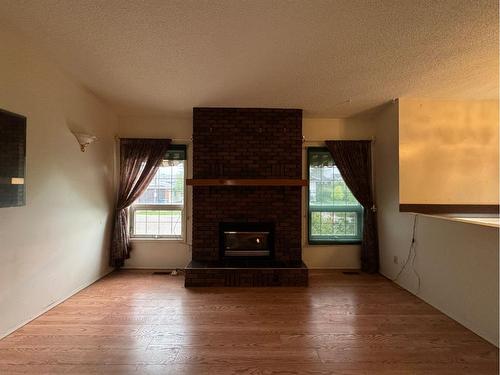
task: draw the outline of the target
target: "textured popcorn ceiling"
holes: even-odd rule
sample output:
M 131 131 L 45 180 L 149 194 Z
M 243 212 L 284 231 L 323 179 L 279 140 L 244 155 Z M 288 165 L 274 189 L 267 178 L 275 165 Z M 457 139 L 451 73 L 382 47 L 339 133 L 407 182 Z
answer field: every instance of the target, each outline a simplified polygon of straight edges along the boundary
M 59 65 L 96 94 L 106 100 L 121 114 L 188 114 L 193 106 L 301 107 L 309 117 L 345 117 L 377 106 L 393 98 L 406 96 L 451 99 L 498 98 L 498 0 L 351 0 L 339 1 L 229 0 L 225 1 L 181 0 L 0 0 L 0 23 L 21 32 L 48 52 Z

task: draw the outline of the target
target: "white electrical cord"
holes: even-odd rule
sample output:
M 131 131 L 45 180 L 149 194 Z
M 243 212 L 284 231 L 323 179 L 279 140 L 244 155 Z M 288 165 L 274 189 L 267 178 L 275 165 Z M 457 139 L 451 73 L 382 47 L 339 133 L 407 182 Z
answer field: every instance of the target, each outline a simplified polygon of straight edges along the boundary
M 396 276 L 392 281 L 397 281 L 411 260 L 411 266 L 413 272 L 417 278 L 418 285 L 416 293 L 417 295 L 420 291 L 421 282 L 421 278 L 415 267 L 415 259 L 417 254 L 416 251 L 416 235 L 417 219 L 418 215 L 416 213 L 414 216 L 412 232 L 412 237 L 409 250 L 408 255 L 402 267 Z

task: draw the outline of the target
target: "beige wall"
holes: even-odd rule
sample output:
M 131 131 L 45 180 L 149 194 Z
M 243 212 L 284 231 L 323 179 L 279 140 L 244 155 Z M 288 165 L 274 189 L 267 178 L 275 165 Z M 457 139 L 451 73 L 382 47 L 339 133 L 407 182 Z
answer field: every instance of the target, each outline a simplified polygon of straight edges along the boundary
M 0 62 L 0 108 L 27 116 L 27 169 L 26 178 L 27 198 L 26 207 L 0 208 L 0 338 L 80 289 L 88 285 L 110 270 L 107 266 L 110 223 L 113 198 L 113 134 L 116 130 L 118 120 L 95 97 L 67 78 L 28 43 L 8 31 L 0 30 L 1 57 Z M 98 136 L 99 140 L 83 154 L 68 127 L 87 131 Z
M 417 279 L 411 267 L 403 273 L 397 283 L 403 287 L 494 344 L 498 345 L 498 291 L 498 248 L 499 234 L 496 228 L 419 215 L 417 219 L 416 234 L 416 250 L 415 269 L 421 277 L 421 288 L 417 291 Z M 375 123 L 377 131 L 376 136 L 375 155 L 379 237 L 380 247 L 381 273 L 391 279 L 396 276 L 408 254 L 414 215 L 399 212 L 398 131 L 398 104 L 388 104 L 382 111 L 369 121 Z M 398 256 L 398 265 L 394 261 L 394 256 Z
M 442 101 L 401 98 L 399 102 L 399 135 L 400 203 L 423 204 L 499 204 L 499 130 L 498 101 Z
M 191 259 L 191 238 L 192 228 L 191 219 L 192 187 L 186 187 L 186 206 L 185 225 L 186 231 L 184 240 L 133 240 L 132 244 L 133 248 L 130 259 L 126 260 L 125 268 L 166 269 L 184 268 L 188 264 Z M 120 137 L 169 138 L 173 139 L 175 143 L 187 143 L 188 147 L 187 151 L 188 155 L 186 178 L 192 177 L 192 148 L 189 141 L 192 135 L 192 119 L 187 117 L 179 118 L 157 117 L 123 117 L 119 119 L 119 130 L 118 132 Z M 183 140 L 179 142 L 178 139 Z
M 191 188 L 187 187 L 187 210 L 186 221 L 187 235 L 185 241 L 153 240 L 137 240 L 132 243 L 134 248 L 130 259 L 126 261 L 126 268 L 182 268 L 191 260 Z M 350 120 L 330 119 L 303 119 L 303 134 L 307 141 L 304 145 L 304 176 L 307 175 L 305 162 L 306 158 L 306 147 L 324 145 L 320 140 L 333 139 L 371 139 L 374 135 L 374 127 L 369 124 L 354 119 Z M 192 132 L 192 118 L 142 117 L 122 117 L 119 123 L 119 133 L 121 137 L 166 137 L 176 139 L 190 139 Z M 310 268 L 359 268 L 359 257 L 360 249 L 358 245 L 349 245 L 327 246 L 320 245 L 308 246 L 307 241 L 306 191 L 304 188 L 303 201 L 303 259 Z M 192 150 L 188 147 L 188 176 L 191 176 L 191 165 Z

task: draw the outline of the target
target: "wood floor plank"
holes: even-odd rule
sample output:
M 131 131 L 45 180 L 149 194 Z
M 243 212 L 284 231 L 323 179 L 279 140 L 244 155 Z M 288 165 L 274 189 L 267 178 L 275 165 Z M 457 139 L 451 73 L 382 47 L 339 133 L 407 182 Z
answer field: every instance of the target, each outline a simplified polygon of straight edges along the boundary
M 170 374 L 221 375 L 366 374 L 399 375 L 422 374 L 455 375 L 466 374 L 483 375 L 498 374 L 498 349 L 432 307 L 380 276 L 362 274 L 349 276 L 337 271 L 314 271 L 310 271 L 310 288 L 214 288 L 184 289 L 182 277 L 153 275 L 149 272 L 127 271 L 116 272 L 87 288 L 0 341 L 0 374 Z

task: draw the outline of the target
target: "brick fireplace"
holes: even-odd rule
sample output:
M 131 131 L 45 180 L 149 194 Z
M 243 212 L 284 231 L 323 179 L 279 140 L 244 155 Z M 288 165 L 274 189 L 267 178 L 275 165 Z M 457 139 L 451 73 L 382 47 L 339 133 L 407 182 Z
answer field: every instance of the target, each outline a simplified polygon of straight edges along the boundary
M 193 108 L 193 181 L 203 182 L 198 185 L 193 182 L 193 218 L 192 261 L 186 268 L 186 286 L 307 286 L 307 269 L 302 261 L 301 236 L 301 206 L 302 186 L 281 185 L 279 181 L 300 181 L 302 177 L 302 111 L 297 109 L 215 108 Z M 272 225 L 271 250 L 267 256 L 244 256 L 238 257 L 224 256 L 221 232 L 220 228 L 226 225 L 260 228 L 264 225 Z M 250 181 L 254 186 L 220 185 L 225 181 Z M 247 236 L 242 246 L 252 248 L 250 241 L 260 241 L 258 237 Z M 207 187 L 203 181 L 213 181 Z M 267 186 L 273 180 L 272 186 Z

